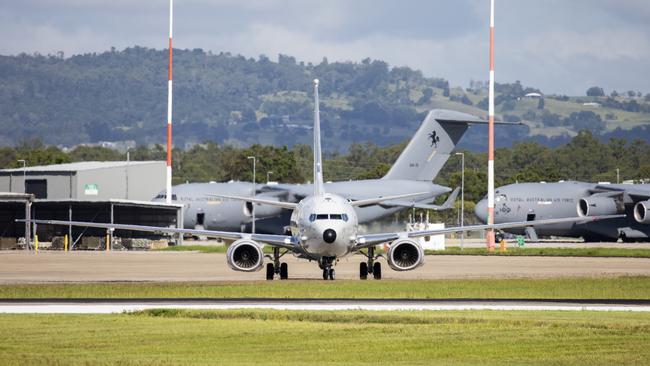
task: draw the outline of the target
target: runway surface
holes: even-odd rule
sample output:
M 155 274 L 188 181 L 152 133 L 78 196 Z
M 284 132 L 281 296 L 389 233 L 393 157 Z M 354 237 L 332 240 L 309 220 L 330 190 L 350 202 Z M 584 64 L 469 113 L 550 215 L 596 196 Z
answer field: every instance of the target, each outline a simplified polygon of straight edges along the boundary
M 289 300 L 281 299 L 228 299 L 224 300 L 202 299 L 175 299 L 119 300 L 88 299 L 84 300 L 4 300 L 0 302 L 0 313 L 23 314 L 27 313 L 56 314 L 104 314 L 139 311 L 149 309 L 223 310 L 248 309 L 322 311 L 360 310 L 377 311 L 446 311 L 469 310 L 526 311 L 609 311 L 650 312 L 650 301 L 565 300 L 468 300 L 460 299 L 438 300 L 395 300 L 373 299 L 368 300 L 334 299 L 324 300 L 302 299 Z
M 255 281 L 265 279 L 264 271 L 249 273 L 232 271 L 227 265 L 225 254 L 189 252 L 66 252 L 42 251 L 37 254 L 23 251 L 1 251 L 0 256 L 0 283 L 104 282 L 127 281 Z M 392 271 L 382 259 L 383 277 L 387 279 L 447 279 L 470 278 L 542 278 L 641 275 L 650 276 L 650 258 L 538 257 L 464 256 L 427 256 L 424 265 L 413 271 L 401 272 Z M 289 279 L 321 279 L 321 272 L 316 263 L 298 259 L 289 254 L 282 258 L 289 264 Z M 358 279 L 359 262 L 366 257 L 352 256 L 341 260 L 335 267 L 337 279 Z
M 227 266 L 225 254 L 174 252 L 42 252 L 38 254 L 12 251 L 0 253 L 0 283 L 77 282 L 122 281 L 240 281 L 264 279 L 264 271 L 246 273 L 233 271 Z M 610 275 L 650 275 L 650 259 L 644 258 L 511 257 L 461 256 L 427 256 L 425 265 L 413 271 L 397 272 L 390 270 L 384 261 L 384 278 L 391 279 L 489 278 L 539 278 Z M 289 264 L 289 277 L 296 279 L 320 279 L 321 274 L 316 263 L 297 259 L 289 254 L 282 259 Z M 341 260 L 336 266 L 337 279 L 358 279 L 358 263 L 364 259 L 360 256 L 353 256 Z

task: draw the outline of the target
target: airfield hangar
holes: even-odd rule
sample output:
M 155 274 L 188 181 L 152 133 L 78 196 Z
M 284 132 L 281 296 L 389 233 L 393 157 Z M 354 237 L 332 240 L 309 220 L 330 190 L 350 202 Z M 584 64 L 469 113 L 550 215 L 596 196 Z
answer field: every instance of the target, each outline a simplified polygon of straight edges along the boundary
M 166 167 L 165 161 L 110 161 L 106 162 L 81 162 L 0 170 L 0 247 L 9 248 L 21 242 L 33 243 L 33 235 L 37 233 L 41 241 L 53 241 L 67 234 L 72 247 L 81 248 L 83 242 L 94 238 L 97 247 L 102 246 L 101 241 L 108 233 L 111 246 L 115 237 L 137 239 L 159 240 L 164 238 L 160 234 L 118 230 L 108 232 L 104 229 L 40 225 L 35 229 L 14 220 L 29 217 L 46 220 L 80 221 L 133 224 L 137 225 L 182 227 L 182 205 L 150 201 L 165 187 Z M 176 238 L 177 245 L 182 242 L 182 238 Z

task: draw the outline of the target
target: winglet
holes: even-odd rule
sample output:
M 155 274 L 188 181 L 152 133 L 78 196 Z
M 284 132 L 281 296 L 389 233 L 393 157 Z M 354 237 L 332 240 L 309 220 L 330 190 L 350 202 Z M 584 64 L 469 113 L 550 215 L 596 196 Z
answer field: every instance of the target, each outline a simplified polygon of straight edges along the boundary
M 324 188 L 322 169 L 322 161 L 321 144 L 320 127 L 319 104 L 319 99 L 318 88 L 319 82 L 318 78 L 313 80 L 314 88 L 314 94 L 315 102 L 314 113 L 314 126 L 313 130 L 314 138 L 313 146 L 314 164 L 313 168 L 314 174 L 313 180 L 314 182 L 314 195 L 321 195 L 325 193 Z

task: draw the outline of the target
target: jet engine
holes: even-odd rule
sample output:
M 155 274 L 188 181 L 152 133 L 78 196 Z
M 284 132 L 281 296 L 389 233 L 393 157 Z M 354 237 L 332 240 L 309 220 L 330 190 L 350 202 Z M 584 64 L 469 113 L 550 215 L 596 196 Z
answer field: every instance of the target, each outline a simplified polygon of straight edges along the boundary
M 255 204 L 255 212 L 256 218 L 260 218 L 269 217 L 280 215 L 282 209 L 281 207 L 273 206 L 266 204 Z M 246 217 L 252 217 L 253 211 L 253 202 L 245 202 L 243 206 L 243 212 Z M 278 197 L 270 196 L 272 197 L 258 195 L 257 198 L 263 198 L 267 200 L 276 201 L 280 201 Z
M 264 254 L 259 244 L 255 241 L 248 239 L 240 239 L 231 244 L 227 251 L 227 261 L 230 268 L 237 271 L 250 272 L 257 271 L 261 269 L 263 265 L 263 260 Z
M 634 207 L 634 217 L 637 222 L 645 224 L 650 224 L 650 200 L 645 200 L 647 201 L 642 201 L 637 203 Z
M 623 202 L 614 199 L 610 197 L 597 196 L 595 197 L 588 197 L 580 199 L 577 206 L 577 212 L 579 216 L 587 216 L 610 215 L 620 214 L 625 212 L 625 208 Z
M 424 263 L 424 252 L 420 244 L 410 239 L 399 239 L 391 243 L 387 255 L 387 260 L 389 265 L 393 270 L 400 271 L 404 271 L 411 270 L 416 268 Z

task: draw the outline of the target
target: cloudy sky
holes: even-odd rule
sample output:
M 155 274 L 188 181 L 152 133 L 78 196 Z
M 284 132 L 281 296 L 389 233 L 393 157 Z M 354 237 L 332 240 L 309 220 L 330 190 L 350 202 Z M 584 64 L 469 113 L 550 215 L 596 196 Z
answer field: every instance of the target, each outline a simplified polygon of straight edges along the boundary
M 487 80 L 489 0 L 326 0 L 175 0 L 174 46 L 180 48 L 201 48 L 215 52 L 223 51 L 255 57 L 263 53 L 274 60 L 280 52 L 304 61 L 319 62 L 325 57 L 332 61 L 358 61 L 367 57 L 385 60 L 393 66 L 408 66 L 421 70 L 428 76 L 444 77 L 456 86 L 468 86 L 469 80 Z M 609 91 L 637 90 L 650 93 L 650 1 L 643 0 L 496 0 L 496 79 L 501 82 L 520 80 L 526 85 L 540 87 L 545 93 L 583 94 L 589 86 L 598 85 Z M 167 45 L 168 0 L 22 0 L 4 2 L 0 16 L 0 54 L 9 55 L 24 52 L 54 53 L 62 50 L 66 56 L 79 53 L 104 51 L 113 46 L 119 49 L 135 45 L 163 49 Z

